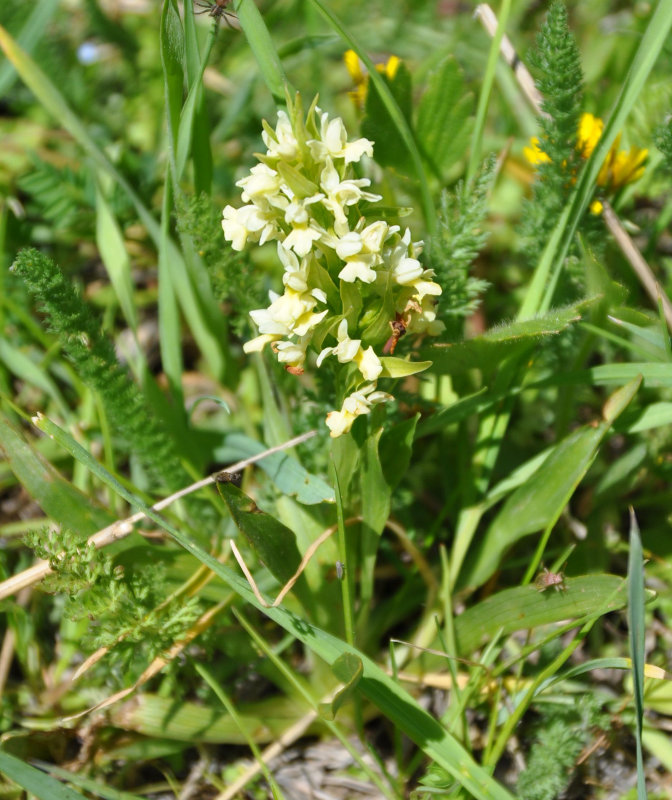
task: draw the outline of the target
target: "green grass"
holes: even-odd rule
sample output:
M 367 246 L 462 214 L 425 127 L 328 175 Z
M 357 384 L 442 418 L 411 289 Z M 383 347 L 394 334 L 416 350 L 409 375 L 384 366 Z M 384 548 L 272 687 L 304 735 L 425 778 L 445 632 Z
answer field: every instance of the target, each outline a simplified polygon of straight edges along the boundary
M 667 322 L 593 204 L 609 202 L 664 293 L 672 289 L 664 230 L 670 217 L 670 2 L 627 8 L 608 1 L 541 8 L 513 0 L 494 9 L 503 23 L 492 40 L 465 7 L 450 12 L 434 2 L 232 0 L 233 19 L 217 21 L 190 1 L 118 10 L 92 0 L 67 5 L 44 1 L 0 9 L 0 136 L 0 598 L 4 637 L 0 655 L 0 793 L 6 798 L 204 796 L 294 799 L 298 791 L 275 756 L 292 747 L 300 764 L 314 742 L 328 742 L 333 758 L 307 767 L 318 781 L 344 756 L 332 779 L 361 781 L 380 797 L 552 800 L 567 790 L 590 800 L 607 796 L 613 764 L 629 763 L 632 797 L 654 796 L 672 761 L 666 734 L 671 709 L 667 649 L 672 615 L 671 486 L 672 350 Z M 498 48 L 505 33 L 545 93 L 546 118 L 539 119 Z M 323 113 L 342 118 L 348 140 L 374 139 L 372 159 L 321 130 Z M 585 111 L 604 119 L 603 135 L 582 153 L 576 124 Z M 259 160 L 277 173 L 278 185 L 246 184 L 247 202 L 236 185 Z M 245 202 L 264 216 L 269 242 L 258 245 L 259 231 L 235 229 Z M 535 124 L 548 161 L 533 166 L 523 153 Z M 620 181 L 623 166 L 639 167 L 633 147 L 649 150 L 642 176 Z M 350 47 L 361 61 L 360 93 L 342 58 Z M 364 229 L 367 250 L 346 249 Z M 273 342 L 246 347 L 261 331 Z M 544 589 L 545 568 L 557 578 Z

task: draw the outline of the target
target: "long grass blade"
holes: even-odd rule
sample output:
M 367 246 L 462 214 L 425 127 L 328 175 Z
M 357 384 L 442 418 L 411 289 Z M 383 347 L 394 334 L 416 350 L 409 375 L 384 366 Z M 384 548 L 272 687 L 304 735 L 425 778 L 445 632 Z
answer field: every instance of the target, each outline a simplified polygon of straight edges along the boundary
M 628 566 L 628 610 L 629 638 L 632 666 L 636 723 L 637 792 L 637 800 L 646 800 L 647 796 L 643 759 L 642 744 L 644 701 L 645 632 L 645 609 L 644 569 L 641 536 L 633 508 L 630 512 L 630 540 Z

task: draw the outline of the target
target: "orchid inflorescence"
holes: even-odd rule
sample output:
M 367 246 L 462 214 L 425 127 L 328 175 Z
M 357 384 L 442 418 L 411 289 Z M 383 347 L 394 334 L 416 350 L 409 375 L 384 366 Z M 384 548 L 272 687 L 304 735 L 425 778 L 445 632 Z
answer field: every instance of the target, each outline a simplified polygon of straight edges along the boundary
M 237 182 L 244 205 L 238 208 L 227 205 L 223 212 L 223 231 L 234 250 L 241 250 L 249 243 L 277 242 L 277 252 L 284 269 L 282 295 L 270 291 L 270 307 L 250 312 L 260 334 L 243 346 L 246 353 L 257 352 L 269 344 L 290 374 L 303 374 L 309 348 L 318 354 L 314 365 L 318 368 L 328 359 L 344 366 L 339 373 L 344 398 L 341 409 L 326 416 L 332 438 L 348 432 L 357 416 L 368 414 L 374 405 L 391 400 L 391 395 L 377 389 L 377 379 L 411 374 L 429 366 L 391 357 L 399 338 L 406 333 L 437 335 L 445 326 L 436 319 L 435 298 L 442 293 L 432 270 L 424 269 L 418 259 L 423 242 L 412 242 L 410 232 L 376 217 L 374 206 L 382 197 L 369 191 L 370 179 L 355 177 L 353 165 L 373 153 L 373 142 L 363 138 L 349 141 L 341 118 L 331 118 L 313 102 L 305 119 L 298 94 L 295 102 L 288 102 L 288 113 L 279 110 L 275 130 L 264 122 L 262 137 L 267 149 L 247 176 Z

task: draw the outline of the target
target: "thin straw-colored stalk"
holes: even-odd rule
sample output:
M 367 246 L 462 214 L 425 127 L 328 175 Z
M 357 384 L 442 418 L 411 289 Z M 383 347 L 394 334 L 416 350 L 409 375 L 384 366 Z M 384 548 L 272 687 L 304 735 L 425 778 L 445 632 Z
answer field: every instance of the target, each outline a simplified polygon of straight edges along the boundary
M 35 584 L 52 572 L 47 562 L 39 561 L 34 565 L 0 583 L 0 600 L 12 595 L 24 588 Z M 125 519 L 117 521 L 92 535 L 87 542 L 99 549 L 132 533 L 134 524 L 147 516 L 143 510 Z M 276 446 L 231 465 L 226 471 L 237 472 L 269 455 L 295 446 L 315 436 L 317 431 L 312 430 Z M 151 511 L 159 511 L 167 507 L 179 499 L 216 482 L 221 470 L 174 493 L 151 506 Z M 33 420 L 38 424 L 41 414 Z

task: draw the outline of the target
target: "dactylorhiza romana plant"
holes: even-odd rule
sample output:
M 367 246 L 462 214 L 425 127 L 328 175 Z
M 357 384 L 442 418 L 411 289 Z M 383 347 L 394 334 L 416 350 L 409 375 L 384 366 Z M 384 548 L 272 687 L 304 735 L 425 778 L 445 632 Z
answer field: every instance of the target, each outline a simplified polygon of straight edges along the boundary
M 317 354 L 314 364 L 319 370 L 327 359 L 338 365 L 337 384 L 343 399 L 341 409 L 328 413 L 326 421 L 333 438 L 348 432 L 357 416 L 369 413 L 374 406 L 392 399 L 390 394 L 378 389 L 378 380 L 412 374 L 429 366 L 391 357 L 401 335 L 437 335 L 445 328 L 436 318 L 435 305 L 442 288 L 432 280 L 435 272 L 424 268 L 418 259 L 423 242 L 411 242 L 411 232 L 376 218 L 375 205 L 382 197 L 367 191 L 371 181 L 354 176 L 353 164 L 373 154 L 373 143 L 365 138 L 349 141 L 342 120 L 321 111 L 314 100 L 305 120 L 299 97 L 286 111 L 279 111 L 275 131 L 264 122 L 263 141 L 268 149 L 248 176 L 238 181 L 244 207 L 225 206 L 222 227 L 234 250 L 241 250 L 248 244 L 277 240 L 278 256 L 284 268 L 282 296 L 270 291 L 270 307 L 250 312 L 260 335 L 243 345 L 246 353 L 261 351 L 268 343 L 289 372 L 299 375 L 305 371 L 310 349 Z

